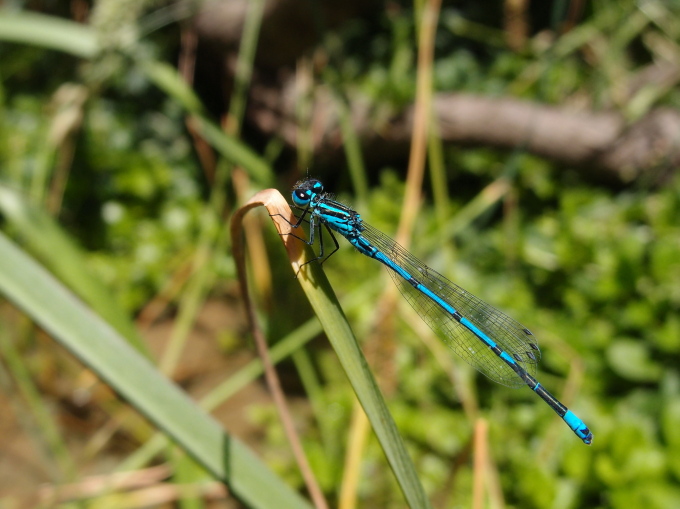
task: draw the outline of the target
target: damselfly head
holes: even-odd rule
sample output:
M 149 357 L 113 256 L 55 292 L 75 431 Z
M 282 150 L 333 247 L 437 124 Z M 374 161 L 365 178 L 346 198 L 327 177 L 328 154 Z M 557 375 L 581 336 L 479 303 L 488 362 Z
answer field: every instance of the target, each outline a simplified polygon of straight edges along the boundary
M 295 205 L 302 207 L 306 207 L 315 196 L 323 192 L 323 185 L 319 180 L 313 179 L 310 179 L 297 183 L 292 192 L 292 199 Z

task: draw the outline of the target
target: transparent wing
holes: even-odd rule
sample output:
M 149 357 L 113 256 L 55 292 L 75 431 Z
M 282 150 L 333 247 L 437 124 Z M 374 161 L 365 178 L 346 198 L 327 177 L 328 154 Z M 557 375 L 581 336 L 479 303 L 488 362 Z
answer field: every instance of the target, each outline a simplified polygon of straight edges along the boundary
M 490 305 L 455 284 L 420 261 L 389 237 L 366 223 L 362 223 L 362 235 L 372 244 L 470 321 L 507 353 L 524 369 L 534 377 L 540 357 L 540 352 L 536 339 L 527 328 Z M 402 294 L 413 308 L 436 334 L 458 355 L 475 368 L 495 382 L 511 387 L 523 387 L 525 383 L 506 362 L 501 359 L 478 337 L 428 297 L 413 286 L 392 270 L 387 270 Z

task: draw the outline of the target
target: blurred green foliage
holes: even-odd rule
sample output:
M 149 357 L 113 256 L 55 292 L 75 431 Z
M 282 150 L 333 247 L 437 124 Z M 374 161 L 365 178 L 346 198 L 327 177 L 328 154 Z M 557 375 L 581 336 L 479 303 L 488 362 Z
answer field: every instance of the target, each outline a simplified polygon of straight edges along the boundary
M 643 182 L 616 189 L 594 185 L 582 171 L 558 166 L 525 153 L 499 153 L 486 148 L 445 147 L 447 185 L 452 199 L 446 204 L 447 222 L 442 225 L 428 199 L 421 212 L 410 250 L 453 281 L 526 324 L 542 342 L 541 381 L 557 395 L 568 394 L 567 404 L 589 424 L 595 436 L 593 447 L 585 447 L 527 390 L 514 391 L 493 385 L 457 363 L 457 368 L 490 425 L 491 450 L 507 505 L 524 508 L 629 507 L 666 508 L 680 505 L 680 177 L 652 187 Z M 51 198 L 62 204 L 53 215 L 84 253 L 88 271 L 104 284 L 131 316 L 154 298 L 196 253 L 212 191 L 185 125 L 186 114 L 177 98 L 156 89 L 135 63 L 116 54 L 113 70 L 101 61 L 84 64 L 49 50 L 4 43 L 0 48 L 0 183 L 19 191 L 32 206 L 47 210 Z M 444 3 L 439 26 L 434 74 L 435 90 L 518 97 L 540 103 L 579 103 L 594 108 L 615 108 L 634 118 L 655 106 L 680 107 L 680 89 L 663 87 L 650 96 L 621 94 L 620 87 L 644 66 L 661 58 L 662 48 L 680 54 L 680 32 L 668 19 L 680 19 L 679 6 L 654 0 L 612 2 L 590 1 L 578 25 L 563 34 L 548 20 L 570 2 L 552 2 L 552 13 L 537 8 L 538 27 L 522 52 L 507 50 L 494 1 L 487 12 L 472 3 Z M 471 424 L 445 370 L 423 347 L 406 314 L 396 319 L 392 381 L 399 387 L 390 407 L 431 496 L 443 500 L 440 507 L 469 506 L 473 479 L 468 459 Z M 315 77 L 320 85 L 331 84 L 349 97 L 368 96 L 376 112 L 413 103 L 416 78 L 415 17 L 409 2 L 391 2 L 391 9 L 377 19 L 355 21 L 323 40 L 328 63 Z M 325 490 L 332 498 L 338 493 L 353 397 L 332 351 L 319 346 L 309 349 L 313 373 L 323 390 L 303 434 L 309 456 Z M 324 267 L 341 298 L 359 300 L 347 313 L 360 337 L 369 337 L 375 322 L 375 304 L 387 283 L 381 267 L 344 244 Z M 396 231 L 404 190 L 404 173 L 393 167 L 367 169 L 372 188 L 360 211 L 366 220 L 390 235 Z M 372 442 L 361 468 L 369 480 L 360 487 L 364 507 L 399 507 L 403 502 L 376 443 Z M 293 282 L 279 247 L 271 249 L 274 274 L 272 337 L 281 337 L 293 328 L 301 306 L 288 296 Z M 301 483 L 272 409 L 253 410 L 251 421 L 266 428 L 262 453 L 293 484 Z M 234 271 L 228 249 L 214 251 L 206 261 L 214 282 L 206 294 L 235 295 Z M 173 26 L 132 43 L 149 58 L 170 61 L 179 43 Z M 74 135 L 57 136 L 63 126 L 64 91 L 81 85 L 88 97 Z M 471 217 L 460 214 L 484 187 L 507 178 L 512 190 Z M 346 175 L 330 178 L 342 202 L 354 203 Z M 291 179 L 283 157 L 275 163 L 281 190 Z M 26 235 L 5 219 L 2 228 L 20 241 Z M 229 185 L 225 214 L 233 209 L 235 191 Z M 72 161 L 62 159 L 67 145 L 73 144 Z M 326 168 L 309 168 L 322 179 Z M 66 183 L 62 191 L 53 183 L 62 177 Z M 300 369 L 301 360 L 286 369 Z

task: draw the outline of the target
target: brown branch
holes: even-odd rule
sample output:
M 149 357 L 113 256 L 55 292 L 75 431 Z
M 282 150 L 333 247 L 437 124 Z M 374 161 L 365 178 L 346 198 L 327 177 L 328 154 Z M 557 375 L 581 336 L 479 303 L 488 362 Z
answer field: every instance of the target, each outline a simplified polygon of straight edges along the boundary
M 596 181 L 627 182 L 643 177 L 658 181 L 664 181 L 680 163 L 680 111 L 656 108 L 631 124 L 616 111 L 596 112 L 536 104 L 512 98 L 492 98 L 463 94 L 443 94 L 434 97 L 433 110 L 443 142 L 465 146 L 474 145 L 510 150 L 520 148 L 553 161 L 577 168 Z M 314 3 L 307 0 L 266 0 L 256 60 L 257 70 L 246 118 L 266 135 L 282 137 L 294 151 L 297 144 L 296 106 L 302 98 L 295 91 L 292 78 L 281 84 L 282 77 L 293 73 L 292 66 L 295 60 L 315 47 L 324 31 L 337 27 L 350 19 L 373 15 L 385 7 L 382 0 L 352 0 Z M 413 105 L 396 114 L 357 96 L 350 98 L 353 122 L 368 164 L 402 163 L 409 154 L 413 125 Z M 194 21 L 206 61 L 199 67 L 210 74 L 221 68 L 223 74 L 218 77 L 208 74 L 206 80 L 219 79 L 222 92 L 229 90 L 229 74 L 233 73 L 233 55 L 240 41 L 248 0 L 233 0 L 229 2 L 207 2 Z M 310 126 L 314 126 L 314 155 L 317 164 L 344 164 L 345 157 L 342 138 L 333 98 L 327 90 L 320 88 L 316 92 Z M 646 85 L 668 91 L 680 81 L 680 72 L 675 65 L 665 62 L 650 65 L 631 80 L 629 98 Z M 522 5 L 521 1 L 514 0 L 506 5 Z
M 621 114 L 612 111 L 598 112 L 579 111 L 568 107 L 547 106 L 511 98 L 491 98 L 466 94 L 440 94 L 434 97 L 433 110 L 442 140 L 446 143 L 470 146 L 486 146 L 501 149 L 522 149 L 545 158 L 589 172 L 591 178 L 602 181 L 629 182 L 653 171 L 655 180 L 664 180 L 680 163 L 680 111 L 661 108 L 653 110 L 639 120 L 629 124 Z M 355 100 L 352 109 L 354 126 L 362 142 L 366 161 L 375 165 L 407 156 L 413 123 L 413 105 L 379 123 L 373 119 L 386 117 L 378 111 L 368 109 L 365 101 Z M 267 134 L 280 136 L 293 148 L 296 144 L 295 104 L 297 100 L 293 92 L 258 88 L 254 90 L 249 119 Z M 317 89 L 312 124 L 324 130 L 315 132 L 314 152 L 317 163 L 330 164 L 344 159 L 339 125 L 326 91 Z

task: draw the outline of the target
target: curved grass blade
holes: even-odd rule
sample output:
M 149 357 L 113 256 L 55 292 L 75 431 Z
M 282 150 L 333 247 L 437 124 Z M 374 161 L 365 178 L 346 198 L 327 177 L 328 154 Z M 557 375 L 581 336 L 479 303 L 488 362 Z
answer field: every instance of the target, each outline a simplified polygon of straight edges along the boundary
M 431 507 L 419 479 L 415 468 L 369 367 L 347 320 L 332 289 L 319 264 L 311 263 L 303 267 L 298 279 L 327 335 L 359 400 L 362 405 L 408 503 L 411 508 L 427 508 Z M 250 209 L 259 206 L 265 206 L 271 216 L 279 233 L 290 233 L 290 225 L 284 218 L 293 222 L 294 217 L 287 202 L 277 190 L 270 189 L 259 192 L 240 209 L 236 213 L 232 219 L 232 242 L 235 249 L 241 249 L 242 237 L 240 226 L 241 217 Z M 295 274 L 309 257 L 310 250 L 303 250 L 304 243 L 290 236 L 283 235 L 282 238 Z

